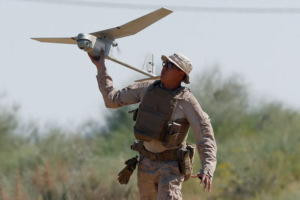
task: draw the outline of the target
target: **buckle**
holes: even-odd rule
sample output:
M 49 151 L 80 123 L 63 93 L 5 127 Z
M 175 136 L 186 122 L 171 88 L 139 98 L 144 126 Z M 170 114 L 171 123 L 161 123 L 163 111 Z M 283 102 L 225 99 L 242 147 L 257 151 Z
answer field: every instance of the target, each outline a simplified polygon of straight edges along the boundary
M 149 157 L 152 161 L 156 161 L 157 160 L 157 156 L 156 155 L 158 154 L 153 153 L 149 153 Z

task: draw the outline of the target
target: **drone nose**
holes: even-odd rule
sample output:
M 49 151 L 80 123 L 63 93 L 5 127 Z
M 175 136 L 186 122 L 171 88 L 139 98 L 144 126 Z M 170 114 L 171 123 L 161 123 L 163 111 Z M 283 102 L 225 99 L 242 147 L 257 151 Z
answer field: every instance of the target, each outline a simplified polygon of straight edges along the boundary
M 83 50 L 87 50 L 90 46 L 90 41 L 86 40 L 78 40 L 77 43 L 78 47 Z

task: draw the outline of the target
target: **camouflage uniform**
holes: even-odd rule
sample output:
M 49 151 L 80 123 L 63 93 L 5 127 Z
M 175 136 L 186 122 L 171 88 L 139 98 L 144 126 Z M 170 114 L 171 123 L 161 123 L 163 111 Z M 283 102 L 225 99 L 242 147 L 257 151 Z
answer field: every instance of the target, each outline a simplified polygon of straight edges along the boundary
M 138 170 L 138 184 L 141 196 L 141 199 L 182 199 L 180 189 L 181 191 L 181 183 L 183 182 L 184 176 L 179 173 L 178 167 L 176 161 L 152 161 L 149 159 L 144 157 L 141 161 Z M 217 148 L 211 124 L 208 116 L 201 108 L 198 102 L 191 92 L 187 92 L 183 95 L 189 95 L 189 99 L 187 96 L 182 96 L 177 105 L 174 112 L 173 120 L 184 118 L 188 119 L 193 129 L 197 147 L 200 158 L 202 164 L 202 168 L 199 173 L 207 175 L 212 178 L 216 165 L 216 156 Z M 135 83 L 123 89 L 118 91 L 114 88 L 112 79 L 108 74 L 106 68 L 99 71 L 97 76 L 99 87 L 104 99 L 107 108 L 118 108 L 127 105 L 141 102 L 147 90 L 148 86 L 155 81 L 147 81 L 139 83 Z M 144 141 L 144 145 L 147 150 L 157 154 L 168 149 L 160 142 L 153 140 L 149 142 Z
M 138 169 L 138 186 L 140 194 L 142 200 L 165 200 L 169 199 L 176 200 L 181 200 L 182 198 L 181 190 L 183 179 L 184 181 L 184 175 L 180 174 L 177 161 L 153 161 L 146 157 L 143 157 L 140 162 Z
M 216 156 L 217 148 L 212 127 L 210 121 L 209 117 L 201 108 L 198 102 L 191 92 L 189 91 L 184 93 L 179 99 L 174 111 L 172 120 L 183 118 L 187 119 L 191 125 L 193 130 L 197 148 L 202 165 L 202 168 L 199 172 L 199 174 L 205 174 L 212 178 L 216 165 Z M 178 167 L 177 161 L 153 161 L 145 157 L 143 157 L 138 168 L 138 185 L 141 197 L 141 199 L 174 199 L 182 200 L 181 189 L 182 183 L 184 179 L 184 175 L 180 174 Z M 150 85 L 155 81 L 151 80 L 133 84 L 121 90 L 117 90 L 114 88 L 112 79 L 109 75 L 106 68 L 104 68 L 98 72 L 97 77 L 99 88 L 103 96 L 105 104 L 107 108 L 118 108 L 123 106 L 141 102 Z M 149 151 L 155 153 L 159 153 L 168 149 L 162 145 L 160 141 L 153 140 L 149 142 L 144 141 L 144 147 Z M 189 76 L 187 76 L 186 83 L 189 83 Z

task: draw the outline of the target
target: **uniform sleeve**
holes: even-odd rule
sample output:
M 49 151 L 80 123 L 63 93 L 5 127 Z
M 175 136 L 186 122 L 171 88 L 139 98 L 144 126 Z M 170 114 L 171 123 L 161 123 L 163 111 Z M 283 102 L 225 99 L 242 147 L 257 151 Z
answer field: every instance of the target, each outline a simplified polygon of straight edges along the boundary
M 213 177 L 214 172 L 216 167 L 217 160 L 216 159 L 217 148 L 213 130 L 209 117 L 202 109 L 199 104 L 196 98 L 189 92 L 189 98 L 186 98 L 186 105 L 184 111 L 187 118 L 192 127 L 193 130 L 197 148 L 202 165 L 202 168 L 198 174 L 205 174 L 211 177 Z
M 121 90 L 116 90 L 114 87 L 112 78 L 110 77 L 106 68 L 104 68 L 98 71 L 98 75 L 96 76 L 98 83 L 99 89 L 102 94 L 105 104 L 107 108 L 118 108 L 127 105 L 134 104 L 140 102 L 142 98 L 142 94 L 143 94 L 147 86 L 148 86 L 153 82 L 149 81 L 146 81 L 138 83 L 135 83 L 129 86 L 124 88 Z

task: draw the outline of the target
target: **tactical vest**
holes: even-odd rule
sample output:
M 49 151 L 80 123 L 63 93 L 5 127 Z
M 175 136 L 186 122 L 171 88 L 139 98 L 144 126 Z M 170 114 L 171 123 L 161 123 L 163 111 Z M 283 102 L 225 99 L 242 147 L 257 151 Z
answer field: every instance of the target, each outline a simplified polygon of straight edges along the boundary
M 160 85 L 162 81 L 156 81 L 151 85 L 150 85 L 148 90 L 145 94 L 143 99 L 139 107 L 137 115 L 136 123 L 134 127 L 134 132 L 136 139 L 144 141 L 148 141 L 154 140 L 161 141 L 165 147 L 169 148 L 182 147 L 184 142 L 189 130 L 190 125 L 188 121 L 184 118 L 172 121 L 173 114 L 177 104 L 178 97 L 189 89 L 182 87 L 173 90 L 169 90 L 163 89 Z

